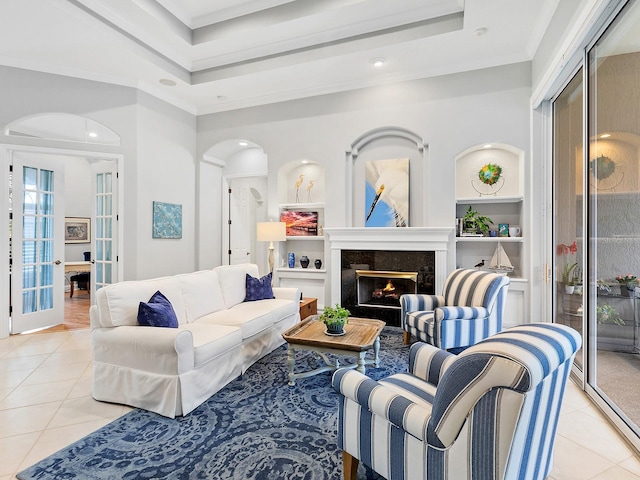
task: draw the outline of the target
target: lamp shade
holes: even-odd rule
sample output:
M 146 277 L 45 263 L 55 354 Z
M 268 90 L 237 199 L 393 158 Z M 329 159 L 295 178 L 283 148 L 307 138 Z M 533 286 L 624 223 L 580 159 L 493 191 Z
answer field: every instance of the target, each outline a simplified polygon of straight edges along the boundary
M 286 241 L 286 222 L 258 222 L 257 225 L 257 241 Z

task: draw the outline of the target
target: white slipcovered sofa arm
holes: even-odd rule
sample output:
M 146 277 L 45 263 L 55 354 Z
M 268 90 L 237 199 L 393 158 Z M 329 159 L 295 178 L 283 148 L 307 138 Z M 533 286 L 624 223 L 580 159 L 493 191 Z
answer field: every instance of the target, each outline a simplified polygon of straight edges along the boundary
M 291 287 L 273 287 L 272 289 L 276 299 L 281 299 L 288 300 L 299 301 L 301 297 L 301 293 L 299 288 Z
M 92 338 L 94 354 L 94 361 L 122 366 L 164 374 L 180 374 L 194 369 L 194 350 L 192 333 L 185 329 L 139 326 L 120 326 L 115 328 L 97 328 L 92 331 Z

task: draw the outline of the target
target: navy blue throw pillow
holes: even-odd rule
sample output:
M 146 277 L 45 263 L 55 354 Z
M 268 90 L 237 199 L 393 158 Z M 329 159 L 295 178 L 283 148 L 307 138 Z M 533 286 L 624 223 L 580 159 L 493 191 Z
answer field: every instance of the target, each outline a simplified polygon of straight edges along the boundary
M 271 284 L 272 282 L 272 272 L 258 279 L 246 273 L 246 296 L 245 301 L 253 301 L 265 299 L 271 299 L 275 298 L 273 292 Z
M 169 300 L 158 290 L 151 298 L 148 303 L 140 302 L 138 312 L 137 319 L 139 324 L 145 326 L 150 326 L 174 328 L 178 328 L 178 321 L 174 310 Z

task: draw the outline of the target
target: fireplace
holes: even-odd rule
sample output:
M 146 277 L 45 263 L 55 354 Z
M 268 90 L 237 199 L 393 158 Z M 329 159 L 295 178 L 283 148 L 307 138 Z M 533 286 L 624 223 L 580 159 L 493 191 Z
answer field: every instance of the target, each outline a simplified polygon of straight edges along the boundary
M 372 301 L 364 301 L 363 293 L 359 293 L 357 274 L 362 284 L 366 272 L 394 272 L 403 275 L 415 275 L 414 286 L 402 285 L 415 293 L 433 294 L 442 290 L 447 273 L 453 268 L 447 254 L 449 247 L 455 240 L 453 228 L 437 227 L 378 228 L 349 227 L 345 228 L 325 228 L 324 231 L 328 238 L 331 255 L 328 267 L 331 277 L 331 298 L 324 304 L 331 305 L 338 303 L 351 311 L 352 316 L 381 319 L 391 326 L 400 326 L 400 313 L 399 302 L 391 304 L 392 295 L 386 298 L 388 305 Z M 381 282 L 373 289 L 385 289 Z M 365 283 L 374 280 L 364 280 Z
M 389 325 L 400 326 L 400 305 L 399 298 L 402 293 L 420 293 L 431 294 L 435 293 L 435 253 L 428 251 L 342 250 L 340 270 L 340 304 L 351 312 L 352 316 L 384 320 Z M 390 280 L 396 291 L 385 291 Z
M 400 309 L 400 296 L 406 294 L 417 293 L 418 272 L 400 272 L 382 271 L 356 270 L 357 298 L 357 305 L 361 307 Z

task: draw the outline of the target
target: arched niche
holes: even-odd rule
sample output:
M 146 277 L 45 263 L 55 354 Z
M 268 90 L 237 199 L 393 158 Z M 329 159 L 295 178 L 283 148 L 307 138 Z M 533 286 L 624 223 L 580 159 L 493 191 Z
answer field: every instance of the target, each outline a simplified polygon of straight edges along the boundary
M 524 151 L 511 145 L 500 143 L 478 145 L 468 148 L 456 156 L 456 199 L 474 198 L 484 196 L 507 197 L 524 197 Z M 479 181 L 479 172 L 487 164 L 499 165 L 502 171 L 500 181 L 490 187 Z
M 352 142 L 346 153 L 346 226 L 353 227 L 364 227 L 366 214 L 365 197 L 365 172 L 366 162 L 371 161 L 404 158 L 409 158 L 409 219 L 408 226 L 427 226 L 427 191 L 429 167 L 427 160 L 428 147 L 421 136 L 405 128 L 393 126 L 386 126 L 368 131 Z
M 325 174 L 324 167 L 315 161 L 306 159 L 301 159 L 286 163 L 279 168 L 278 173 L 278 200 L 279 204 L 286 204 L 303 203 L 307 204 L 324 203 L 325 199 Z
M 10 123 L 4 130 L 5 135 L 17 137 L 42 139 L 115 146 L 120 146 L 121 141 L 120 136 L 107 127 L 96 121 L 89 118 L 73 114 L 53 112 L 27 116 Z

